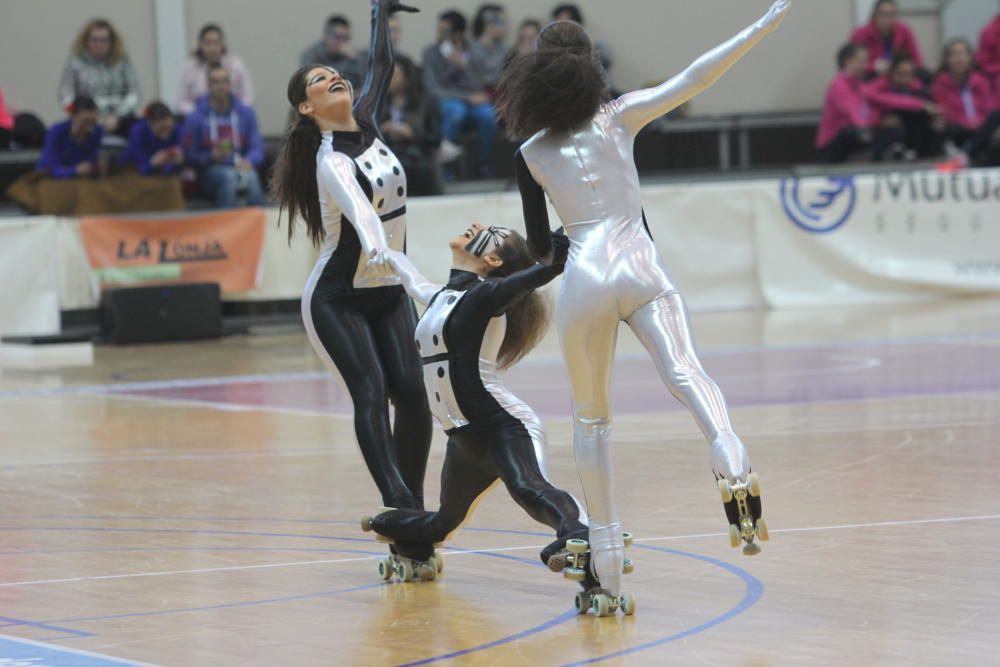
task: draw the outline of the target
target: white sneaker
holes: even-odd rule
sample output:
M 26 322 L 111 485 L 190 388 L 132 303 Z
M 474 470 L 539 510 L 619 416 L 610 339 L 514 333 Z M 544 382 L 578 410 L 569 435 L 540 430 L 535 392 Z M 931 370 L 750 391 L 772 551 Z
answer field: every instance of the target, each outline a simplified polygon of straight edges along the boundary
M 464 151 L 460 146 L 446 139 L 443 139 L 439 148 L 439 155 L 441 164 L 446 164 L 454 161 L 461 157 Z

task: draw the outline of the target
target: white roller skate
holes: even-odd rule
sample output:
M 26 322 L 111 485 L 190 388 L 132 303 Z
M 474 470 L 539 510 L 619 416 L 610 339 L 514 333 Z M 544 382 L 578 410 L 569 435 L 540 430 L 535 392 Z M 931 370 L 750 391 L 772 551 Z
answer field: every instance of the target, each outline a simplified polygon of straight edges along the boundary
M 744 542 L 743 555 L 755 555 L 761 551 L 758 541 L 767 541 L 769 537 L 766 521 L 762 516 L 760 483 L 756 473 L 749 473 L 746 483 L 737 481 L 734 485 L 724 478 L 718 479 L 718 486 L 729 523 L 729 535 L 730 543 L 733 548 L 739 547 L 741 542 Z
M 414 558 L 401 554 L 395 540 L 375 532 L 375 540 L 389 545 L 390 552 L 388 557 L 380 560 L 378 564 L 378 574 L 385 581 L 390 580 L 394 575 L 402 582 L 408 582 L 416 580 L 425 581 L 434 581 L 439 574 L 443 573 L 444 561 L 443 557 L 437 549 L 440 545 L 435 543 L 433 555 L 426 559 Z M 366 532 L 374 532 L 372 515 L 361 518 L 361 529 Z M 383 507 L 375 516 L 391 511 L 395 509 Z
M 613 596 L 603 589 L 591 570 L 590 546 L 587 540 L 579 539 L 568 539 L 564 549 L 551 556 L 548 561 L 549 568 L 555 572 L 561 571 L 566 578 L 580 583 L 584 590 L 576 594 L 574 603 L 578 614 L 585 614 L 591 610 L 595 616 L 609 616 L 619 609 L 626 615 L 634 615 L 636 607 L 636 600 L 634 594 L 624 593 L 618 596 Z M 629 574 L 635 569 L 632 561 L 626 558 L 623 567 L 623 574 Z M 630 533 L 623 533 L 625 548 L 629 548 L 634 540 Z

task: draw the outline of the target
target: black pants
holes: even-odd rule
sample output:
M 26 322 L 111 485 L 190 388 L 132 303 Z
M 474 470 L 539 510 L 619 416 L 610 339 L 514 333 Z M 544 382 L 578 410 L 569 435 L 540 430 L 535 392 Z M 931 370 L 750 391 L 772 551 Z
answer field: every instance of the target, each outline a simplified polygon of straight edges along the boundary
M 314 291 L 310 308 L 316 334 L 343 378 L 353 401 L 355 433 L 367 466 L 381 494 L 383 504 L 392 507 L 423 508 L 423 485 L 432 431 L 431 418 L 423 382 L 421 360 L 414 341 L 416 314 L 413 304 L 400 286 L 358 290 L 350 296 L 334 294 L 325 296 L 322 280 Z M 390 429 L 388 401 L 393 403 L 395 411 L 395 426 Z
M 907 148 L 914 150 L 921 157 L 930 157 L 938 155 L 941 150 L 941 139 L 932 126 L 930 115 L 923 111 L 898 111 L 893 113 L 898 117 L 903 129 L 903 142 Z
M 976 134 L 973 146 L 973 157 L 978 165 L 985 166 L 1000 166 L 1000 136 L 997 136 L 1000 131 L 1000 111 L 996 111 L 989 115 Z
M 579 506 L 570 494 L 554 487 L 541 472 L 532 440 L 523 425 L 516 423 L 499 428 L 482 428 L 468 427 L 450 437 L 442 470 L 440 507 L 437 512 L 400 510 L 383 514 L 375 518 L 372 526 L 377 533 L 400 541 L 432 543 L 441 542 L 465 520 L 476 500 L 498 480 L 502 480 L 511 496 L 533 519 L 555 529 L 559 543 L 572 536 L 586 537 L 587 527 L 580 521 Z M 553 544 L 545 552 L 554 552 Z
M 872 139 L 870 144 L 864 141 L 860 131 L 856 128 L 847 128 L 843 130 L 825 146 L 819 149 L 818 153 L 821 161 L 831 163 L 843 163 L 856 154 L 866 150 L 870 151 L 874 160 L 879 161 L 888 148 L 894 144 L 902 142 L 904 138 L 904 131 L 902 127 L 889 127 L 885 128 L 872 128 Z

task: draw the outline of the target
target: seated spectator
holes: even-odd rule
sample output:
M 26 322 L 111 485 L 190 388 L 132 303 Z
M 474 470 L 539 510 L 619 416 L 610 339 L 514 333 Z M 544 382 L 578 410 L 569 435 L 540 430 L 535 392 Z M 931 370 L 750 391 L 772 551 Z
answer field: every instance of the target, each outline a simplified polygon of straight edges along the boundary
M 552 21 L 571 21 L 584 26 L 584 18 L 578 5 L 570 3 L 557 5 L 552 12 Z M 610 46 L 599 40 L 594 40 L 594 48 L 603 66 L 608 77 L 609 85 L 611 80 L 610 72 L 613 64 L 613 52 Z M 611 85 L 611 94 L 613 98 L 620 96 L 621 92 Z
M 78 177 L 94 176 L 98 174 L 99 154 L 104 129 L 99 123 L 98 106 L 92 98 L 82 95 L 74 99 L 68 107 L 70 119 L 53 125 L 47 132 L 41 157 L 37 165 L 37 170 L 52 178 L 63 179 Z
M 198 40 L 198 47 L 186 63 L 181 80 L 176 103 L 177 112 L 181 115 L 188 115 L 194 108 L 196 101 L 207 93 L 207 70 L 209 66 L 222 64 L 230 73 L 233 93 L 246 105 L 253 106 L 253 87 L 251 78 L 242 60 L 238 57 L 228 53 L 222 29 L 216 24 L 207 24 L 200 29 Z
M 519 25 L 517 43 L 514 49 L 516 53 L 521 55 L 533 52 L 537 49 L 537 39 L 542 27 L 539 21 L 532 19 L 526 19 Z
M 161 102 L 157 101 L 147 106 L 143 119 L 135 124 L 130 132 L 129 142 L 121 162 L 133 164 L 141 175 L 173 175 L 178 173 L 183 165 L 183 153 L 181 149 L 181 131 L 175 122 L 174 117 L 169 108 Z
M 87 23 L 81 30 L 75 40 L 69 57 L 64 67 L 58 91 L 59 102 L 65 109 L 77 96 L 86 96 L 94 100 L 97 105 L 100 123 L 107 132 L 126 137 L 139 105 L 139 87 L 135 72 L 126 54 L 123 41 L 109 22 L 102 19 L 96 19 Z
M 242 103 L 232 94 L 229 71 L 220 64 L 208 68 L 208 94 L 198 100 L 194 110 L 186 119 L 183 131 L 183 148 L 187 162 L 197 169 L 201 189 L 206 196 L 212 197 L 217 207 L 235 207 L 239 195 L 244 194 L 249 206 L 264 205 L 265 198 L 256 169 L 263 161 L 263 149 L 256 116 L 252 108 Z
M 437 153 L 441 140 L 440 113 L 436 103 L 422 94 L 420 82 L 416 67 L 409 61 L 396 61 L 389 91 L 389 102 L 386 106 L 381 124 L 381 130 L 389 147 L 402 163 L 407 179 L 407 190 L 410 195 L 422 196 L 442 194 L 443 190 L 440 181 Z
M 1000 12 L 982 31 L 979 40 L 979 49 L 977 53 L 977 61 L 980 67 L 993 81 L 993 93 L 998 110 L 1000 107 Z
M 941 64 L 932 86 L 933 99 L 941 109 L 946 125 L 945 131 L 947 140 L 946 150 L 954 154 L 956 149 L 967 154 L 972 148 L 971 144 L 993 107 L 992 87 L 986 76 L 976 70 L 972 46 L 965 39 L 953 39 L 947 43 L 943 51 Z
M 897 127 L 879 127 L 874 124 L 875 117 L 866 97 L 866 90 L 863 82 L 869 55 L 864 47 L 854 44 L 847 44 L 838 51 L 837 61 L 840 70 L 828 88 L 815 146 L 822 161 L 840 164 L 869 150 L 877 160 L 892 145 L 902 140 L 902 130 Z
M 6 107 L 2 88 L 0 88 L 0 150 L 5 150 L 9 149 L 14 127 L 14 116 L 8 111 Z
M 869 61 L 866 68 L 866 74 L 869 78 L 886 72 L 896 54 L 905 54 L 912 58 L 918 69 L 923 70 L 924 64 L 915 35 L 910 27 L 898 19 L 898 7 L 895 0 L 878 0 L 873 9 L 870 23 L 855 29 L 849 42 L 865 47 L 868 53 Z
M 865 92 L 874 112 L 873 124 L 880 127 L 897 126 L 903 130 L 902 147 L 904 153 L 896 157 L 914 158 L 935 156 L 940 152 L 938 134 L 944 127 L 939 107 L 930 100 L 930 94 L 922 80 L 917 75 L 916 64 L 908 54 L 897 54 L 887 72 L 868 84 Z
M 301 66 L 316 64 L 331 67 L 336 70 L 353 84 L 356 90 L 360 90 L 363 80 L 363 72 L 357 56 L 351 44 L 351 29 L 349 21 L 343 15 L 333 15 L 326 22 L 322 38 L 303 52 L 300 57 Z
M 478 10 L 473 22 L 473 34 L 474 40 L 469 47 L 470 65 L 492 101 L 509 51 L 505 43 L 508 35 L 508 24 L 506 15 L 502 6 L 495 4 L 483 4 Z
M 492 175 L 492 158 L 494 141 L 497 130 L 494 109 L 470 63 L 466 33 L 466 19 L 459 11 L 451 10 L 441 14 L 439 18 L 437 42 L 424 51 L 422 64 L 425 91 L 437 100 L 441 111 L 443 137 L 454 146 L 460 144 L 462 132 L 468 123 L 474 125 L 478 135 L 478 149 L 476 159 L 480 176 L 485 177 Z

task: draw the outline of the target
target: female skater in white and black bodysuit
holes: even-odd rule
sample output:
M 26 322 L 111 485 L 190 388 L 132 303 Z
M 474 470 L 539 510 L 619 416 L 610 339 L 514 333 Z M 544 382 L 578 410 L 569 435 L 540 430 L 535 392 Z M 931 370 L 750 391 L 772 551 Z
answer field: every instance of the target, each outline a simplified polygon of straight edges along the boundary
M 342 376 L 353 402 L 355 434 L 369 470 L 386 506 L 422 508 L 422 484 L 433 430 L 421 373 L 420 358 L 413 341 L 417 315 L 399 280 L 380 260 L 382 250 L 405 248 L 406 179 L 398 160 L 381 141 L 377 123 L 394 67 L 387 19 L 396 10 L 417 11 L 392 0 L 372 0 L 372 31 L 369 72 L 355 102 L 351 84 L 335 70 L 317 64 L 296 70 L 288 85 L 287 97 L 297 116 L 275 168 L 272 187 L 281 208 L 288 211 L 290 237 L 296 217 L 301 217 L 313 242 L 322 245 L 321 256 L 308 281 L 302 299 L 302 315 L 311 344 L 328 367 Z M 395 424 L 390 429 L 389 400 L 395 407 Z
M 727 42 L 698 58 L 686 71 L 655 88 L 633 92 L 609 102 L 604 74 L 594 55 L 591 40 L 579 25 L 565 21 L 551 24 L 538 36 L 538 51 L 513 59 L 499 85 L 497 107 L 512 136 L 529 138 L 516 154 L 516 172 L 524 206 L 528 239 L 538 257 L 549 253 L 549 225 L 544 201 L 547 192 L 572 242 L 556 314 L 562 349 L 572 385 L 575 451 L 589 515 L 592 566 L 603 588 L 618 597 L 624 556 L 622 531 L 614 501 L 610 440 L 611 425 L 610 378 L 619 321 L 625 321 L 650 353 L 667 387 L 691 412 L 711 445 L 711 461 L 715 477 L 733 482 L 747 481 L 751 464 L 743 444 L 732 429 L 723 395 L 704 371 L 695 353 L 684 303 L 646 227 L 633 155 L 634 136 L 648 123 L 704 91 L 784 19 L 790 0 L 778 0 L 764 17 Z M 754 519 L 760 516 L 759 500 L 754 498 Z M 725 507 L 732 523 L 732 502 Z

